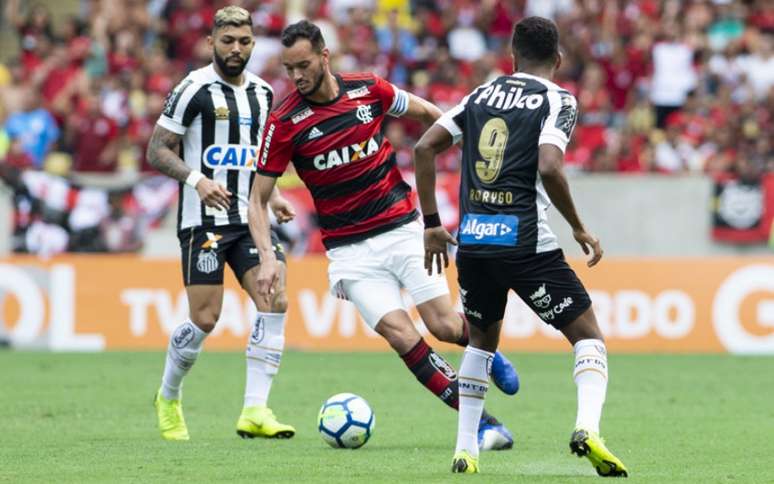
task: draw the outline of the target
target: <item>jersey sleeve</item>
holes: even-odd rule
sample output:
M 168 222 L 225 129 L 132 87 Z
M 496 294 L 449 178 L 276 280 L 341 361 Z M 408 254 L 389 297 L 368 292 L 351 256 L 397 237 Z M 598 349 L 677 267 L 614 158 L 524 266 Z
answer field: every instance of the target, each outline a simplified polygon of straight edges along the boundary
M 538 145 L 547 144 L 551 144 L 556 146 L 564 153 L 571 136 L 576 123 L 577 115 L 577 101 L 573 95 L 565 91 L 548 91 L 547 95 L 549 103 L 549 113 L 543 125 L 538 141 Z
M 165 101 L 163 110 L 157 122 L 158 125 L 168 130 L 180 135 L 184 135 L 198 111 L 195 95 L 198 91 L 197 85 L 190 79 L 184 79 L 181 83 L 176 86 L 168 95 Z
M 268 119 L 261 146 L 261 154 L 259 162 L 257 166 L 257 172 L 261 174 L 274 177 L 278 177 L 282 175 L 291 159 L 293 154 L 292 131 L 283 125 L 273 112 Z
M 375 91 L 381 100 L 384 111 L 389 115 L 395 117 L 399 117 L 407 112 L 409 104 L 409 98 L 408 93 L 389 82 L 375 75 Z
M 463 134 L 465 110 L 470 95 L 468 95 L 458 104 L 448 111 L 443 114 L 435 123 L 448 131 L 451 135 L 453 139 L 453 143 L 456 144 L 462 140 Z

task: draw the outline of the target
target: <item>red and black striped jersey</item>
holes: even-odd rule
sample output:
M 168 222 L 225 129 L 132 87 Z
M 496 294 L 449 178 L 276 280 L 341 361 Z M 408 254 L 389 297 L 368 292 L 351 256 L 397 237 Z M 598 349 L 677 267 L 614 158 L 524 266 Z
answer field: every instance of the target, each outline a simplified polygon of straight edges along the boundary
M 409 185 L 404 182 L 396 165 L 395 154 L 390 143 L 382 134 L 382 123 L 385 115 L 401 116 L 408 108 L 408 94 L 372 73 L 336 74 L 340 94 L 328 103 L 315 103 L 306 99 L 296 91 L 289 95 L 269 117 L 263 140 L 261 157 L 257 167 L 259 173 L 271 176 L 280 176 L 291 161 L 313 197 L 324 244 L 328 249 L 366 239 L 414 220 L 417 216 Z

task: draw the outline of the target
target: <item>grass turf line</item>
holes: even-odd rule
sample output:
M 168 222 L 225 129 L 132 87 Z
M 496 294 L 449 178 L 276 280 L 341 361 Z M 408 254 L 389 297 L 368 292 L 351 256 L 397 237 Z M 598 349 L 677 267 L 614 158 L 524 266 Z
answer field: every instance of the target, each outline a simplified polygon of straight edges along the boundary
M 52 354 L 0 351 L 0 482 L 103 482 L 126 481 L 337 482 L 367 479 L 371 482 L 446 482 L 467 477 L 449 474 L 456 430 L 456 415 L 421 387 L 392 353 L 354 354 L 287 352 L 269 402 L 281 421 L 296 425 L 298 435 L 290 441 L 240 440 L 235 433 L 235 424 L 241 408 L 244 380 L 244 355 L 236 353 L 204 352 L 184 384 L 184 409 L 192 440 L 187 443 L 166 443 L 157 434 L 152 398 L 161 377 L 163 353 Z M 611 449 L 629 466 L 632 482 L 774 482 L 771 435 L 774 412 L 771 368 L 774 357 L 610 355 L 611 380 L 601 430 Z M 517 438 L 513 451 L 483 453 L 477 482 L 573 482 L 598 479 L 587 460 L 569 455 L 568 442 L 575 418 L 575 388 L 571 378 L 572 355 L 510 354 L 522 377 L 522 389 L 516 397 L 504 396 L 491 386 L 486 407 L 508 425 Z M 376 433 L 365 447 L 355 451 L 330 449 L 320 438 L 315 428 L 318 408 L 327 397 L 346 390 L 367 398 L 376 413 Z M 457 366 L 461 354 L 450 354 L 449 359 Z

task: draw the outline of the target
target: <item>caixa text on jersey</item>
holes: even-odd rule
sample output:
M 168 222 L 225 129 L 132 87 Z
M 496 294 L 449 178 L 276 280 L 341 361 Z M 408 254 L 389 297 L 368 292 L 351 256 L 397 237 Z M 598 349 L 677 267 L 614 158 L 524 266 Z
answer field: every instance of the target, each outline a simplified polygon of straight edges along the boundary
M 219 169 L 248 170 L 250 171 L 255 170 L 257 161 L 258 147 L 254 146 L 233 144 L 212 144 L 204 152 L 202 158 L 204 165 L 213 169 Z

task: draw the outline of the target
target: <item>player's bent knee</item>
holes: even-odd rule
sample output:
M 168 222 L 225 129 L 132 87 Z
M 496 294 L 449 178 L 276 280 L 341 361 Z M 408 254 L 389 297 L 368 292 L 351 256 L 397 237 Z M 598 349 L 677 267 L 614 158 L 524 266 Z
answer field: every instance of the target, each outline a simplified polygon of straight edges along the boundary
M 394 349 L 400 354 L 406 353 L 418 342 L 421 337 L 414 326 L 409 320 L 402 317 L 389 314 L 380 320 L 375 327 L 375 331 L 383 337 L 390 345 Z
M 457 343 L 462 337 L 464 333 L 462 317 L 452 307 L 448 294 L 447 293 L 417 305 L 420 315 L 429 331 L 432 335 L 441 341 L 453 343 Z
M 590 307 L 568 325 L 561 329 L 561 331 L 572 345 L 579 341 L 585 339 L 596 339 L 604 341 L 604 337 L 598 325 L 592 308 Z
M 272 312 L 272 297 L 267 295 L 259 295 L 253 298 L 257 309 L 260 312 Z
M 200 311 L 200 312 L 191 313 L 190 317 L 193 323 L 203 331 L 206 333 L 210 333 L 214 329 L 219 318 L 219 314 L 209 311 Z
M 273 296 L 271 304 L 271 312 L 276 313 L 284 313 L 287 311 L 288 301 L 286 292 L 283 290 L 279 291 Z
M 198 321 L 191 318 L 194 322 L 200 329 L 206 333 L 209 333 L 213 331 L 216 325 L 216 321 L 212 320 L 202 320 Z

